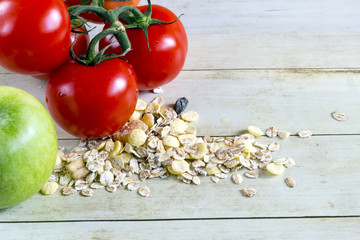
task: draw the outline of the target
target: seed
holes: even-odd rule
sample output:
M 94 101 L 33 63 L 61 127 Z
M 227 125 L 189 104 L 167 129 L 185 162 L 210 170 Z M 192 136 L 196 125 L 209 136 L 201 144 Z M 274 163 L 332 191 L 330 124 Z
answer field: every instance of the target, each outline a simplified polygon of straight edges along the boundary
M 285 183 L 286 183 L 288 187 L 292 188 L 296 187 L 296 182 L 293 178 L 289 177 L 285 179 Z

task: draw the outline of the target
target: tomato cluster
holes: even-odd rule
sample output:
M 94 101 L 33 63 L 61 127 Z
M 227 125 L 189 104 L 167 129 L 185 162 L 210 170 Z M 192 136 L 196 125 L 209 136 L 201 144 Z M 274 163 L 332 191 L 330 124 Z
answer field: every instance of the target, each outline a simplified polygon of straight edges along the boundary
M 95 56 L 92 49 L 95 45 L 89 38 L 86 28 L 82 25 L 76 30 L 72 24 L 70 8 L 74 9 L 82 0 L 54 0 L 50 1 L 36 0 L 0 0 L 0 65 L 13 72 L 48 80 L 46 91 L 46 101 L 50 112 L 54 120 L 69 133 L 82 138 L 95 138 L 106 137 L 121 128 L 128 120 L 134 111 L 139 90 L 150 90 L 161 86 L 173 80 L 180 72 L 184 64 L 187 52 L 188 44 L 185 30 L 180 20 L 168 9 L 158 5 L 152 5 L 151 18 L 147 16 L 149 6 L 137 6 L 141 0 L 134 0 L 126 2 L 104 1 L 103 9 L 114 9 L 125 4 L 134 11 L 146 17 L 140 19 L 148 23 L 152 19 L 157 19 L 156 24 L 137 27 L 127 27 L 130 23 L 120 17 L 116 24 L 121 24 L 126 31 L 126 36 L 131 44 L 130 53 L 115 39 L 119 38 L 116 32 L 107 36 L 100 41 L 99 45 L 104 51 Z M 79 14 L 79 19 L 87 19 L 94 22 L 103 22 L 98 13 L 84 11 Z M 104 56 L 115 56 L 123 54 L 126 61 L 120 58 L 111 57 L 105 58 Z M 103 30 L 114 27 L 107 22 Z M 171 24 L 159 24 L 160 21 Z M 140 23 L 138 18 L 135 23 Z M 101 53 L 101 57 L 96 57 Z

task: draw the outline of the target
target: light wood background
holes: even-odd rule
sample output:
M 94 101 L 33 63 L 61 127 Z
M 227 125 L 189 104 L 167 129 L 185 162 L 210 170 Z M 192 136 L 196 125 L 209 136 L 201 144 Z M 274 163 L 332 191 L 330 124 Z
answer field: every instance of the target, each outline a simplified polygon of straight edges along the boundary
M 163 87 L 166 103 L 172 103 L 179 97 L 186 96 L 190 101 L 189 108 L 200 113 L 200 119 L 196 126 L 200 135 L 223 136 L 234 136 L 245 130 L 248 125 L 255 125 L 265 129 L 272 125 L 291 132 L 291 138 L 281 141 L 281 155 L 293 157 L 297 162 L 297 166 L 287 170 L 283 176 L 271 177 L 263 175 L 257 180 L 246 179 L 240 187 L 226 179 L 215 184 L 205 177 L 199 186 L 182 184 L 173 177 L 167 180 L 153 179 L 141 184 L 149 186 L 152 192 L 148 200 L 134 193 L 122 189 L 112 194 L 99 189 L 93 198 L 83 198 L 76 194 L 69 197 L 62 197 L 60 193 L 45 197 L 39 194 L 12 208 L 0 211 L 0 239 L 238 239 L 360 239 L 360 70 L 360 1 L 346 0 L 304 0 L 300 1 L 274 0 L 231 0 L 227 1 L 205 0 L 200 1 L 182 0 L 153 0 L 153 4 L 161 4 L 171 9 L 177 14 L 185 13 L 181 19 L 187 29 L 189 41 L 189 53 L 184 69 L 175 81 Z M 45 105 L 44 92 L 45 82 L 26 76 L 12 74 L 0 68 L 0 85 L 14 86 L 26 90 L 35 96 Z M 70 148 L 76 145 L 78 140 L 57 127 L 59 145 Z M 242 196 L 239 189 L 246 186 L 257 188 L 259 195 L 250 199 Z M 350 117 L 346 122 L 335 121 L 330 114 L 336 110 L 344 112 Z M 294 135 L 301 130 L 311 130 L 315 135 L 306 141 Z M 287 188 L 283 179 L 289 176 L 295 178 L 299 185 L 293 189 Z M 150 100 L 157 95 L 147 92 L 139 94 L 141 99 Z

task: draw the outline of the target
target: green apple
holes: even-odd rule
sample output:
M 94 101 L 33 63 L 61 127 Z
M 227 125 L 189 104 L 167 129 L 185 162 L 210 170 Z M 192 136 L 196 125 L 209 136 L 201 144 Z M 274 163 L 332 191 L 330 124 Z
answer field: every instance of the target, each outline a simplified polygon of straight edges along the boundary
M 54 124 L 50 116 L 44 107 L 35 97 L 24 91 L 16 88 L 5 86 L 0 86 L 0 209 L 13 206 L 29 198 L 39 191 L 52 173 L 55 164 L 57 152 L 57 138 Z

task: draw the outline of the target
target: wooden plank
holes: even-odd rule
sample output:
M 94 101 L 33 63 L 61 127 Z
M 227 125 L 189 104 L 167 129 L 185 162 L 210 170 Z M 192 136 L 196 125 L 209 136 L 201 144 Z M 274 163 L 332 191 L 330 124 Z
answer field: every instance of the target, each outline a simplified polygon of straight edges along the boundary
M 104 190 L 97 190 L 92 198 L 85 198 L 77 194 L 67 197 L 61 196 L 59 192 L 50 196 L 45 196 L 37 194 L 28 200 L 12 208 L 0 210 L 0 222 L 45 221 L 63 221 L 74 220 L 78 221 L 95 220 L 183 219 L 226 218 L 283 217 L 326 216 L 360 216 L 360 192 L 356 190 L 360 188 L 360 167 L 358 163 L 360 136 L 316 136 L 306 140 L 295 137 L 286 140 L 280 141 L 281 151 L 274 153 L 274 157 L 291 156 L 296 160 L 297 165 L 286 170 L 282 176 L 271 176 L 260 170 L 260 176 L 257 180 L 244 178 L 244 183 L 237 185 L 231 182 L 230 177 L 215 184 L 207 177 L 201 177 L 202 184 L 198 186 L 181 183 L 174 177 L 165 180 L 157 179 L 152 179 L 141 182 L 141 186 L 148 186 L 151 190 L 151 196 L 147 198 L 141 197 L 135 192 L 131 192 L 122 188 L 114 193 L 109 193 Z M 260 193 L 252 198 L 243 197 L 240 191 L 244 187 L 253 187 Z M 284 179 L 289 176 L 294 178 L 297 182 L 297 187 L 292 189 L 285 186 Z M 60 141 L 60 145 L 70 147 L 75 146 L 77 142 L 73 140 Z M 268 142 L 269 138 L 259 139 L 260 142 Z M 246 172 L 243 168 L 240 173 Z M 137 179 L 137 175 L 132 178 Z
M 256 70 L 226 71 L 222 70 L 206 71 L 185 71 L 173 82 L 163 87 L 164 91 L 163 96 L 168 104 L 174 103 L 177 98 L 185 96 L 190 100 L 188 109 L 197 111 L 200 115 L 200 121 L 194 125 L 198 128 L 199 135 L 221 136 L 219 135 L 235 135 L 246 129 L 248 125 L 256 125 L 264 129 L 273 125 L 295 134 L 299 131 L 308 129 L 317 134 L 360 134 L 358 122 L 360 118 L 360 113 L 354 106 L 360 105 L 360 98 L 359 93 L 360 85 L 357 79 L 360 72 L 356 70 L 292 70 Z M 34 95 L 45 105 L 45 82 L 28 77 L 11 74 L 0 74 L 0 85 L 8 85 L 24 89 Z M 330 114 L 336 110 L 343 111 L 350 117 L 348 121 L 342 122 L 335 121 Z M 156 95 L 150 92 L 142 92 L 139 97 L 148 101 L 152 100 Z M 57 126 L 58 138 L 72 138 L 72 137 Z
M 295 240 L 312 239 L 316 240 L 320 239 L 335 240 L 342 239 L 357 240 L 360 233 L 359 226 L 360 218 L 338 218 L 272 219 L 252 219 L 230 220 L 197 220 L 189 221 L 185 220 L 173 221 L 150 221 L 98 222 L 76 222 L 46 223 L 12 223 L 0 224 L 0 236 L 2 240 L 19 239 L 85 239 L 160 239 L 236 239 L 259 239 L 263 240 L 284 239 L 291 239 Z
M 178 14 L 184 13 L 181 19 L 190 34 L 197 34 L 201 33 L 210 34 L 218 34 L 233 33 L 250 34 L 254 33 L 259 34 L 268 33 L 272 34 L 281 33 L 292 33 L 296 32 L 307 33 L 341 33 L 358 32 L 359 27 L 360 17 L 357 10 L 360 8 L 360 2 L 349 0 L 334 0 L 330 1 L 326 0 L 315 1 L 309 0 L 298 1 L 276 0 L 269 1 L 259 0 L 229 0 L 225 3 L 214 0 L 207 0 L 197 1 L 185 0 L 181 1 L 175 0 L 157 0 L 152 3 L 163 5 Z M 142 3 L 147 3 L 143 0 Z
M 189 45 L 188 56 L 184 68 L 185 71 L 190 70 L 215 69 L 266 69 L 289 68 L 359 68 L 360 56 L 360 33 L 328 34 L 312 34 L 292 33 L 290 34 L 244 34 L 210 35 L 189 35 Z M 0 73 L 8 72 L 0 67 Z

